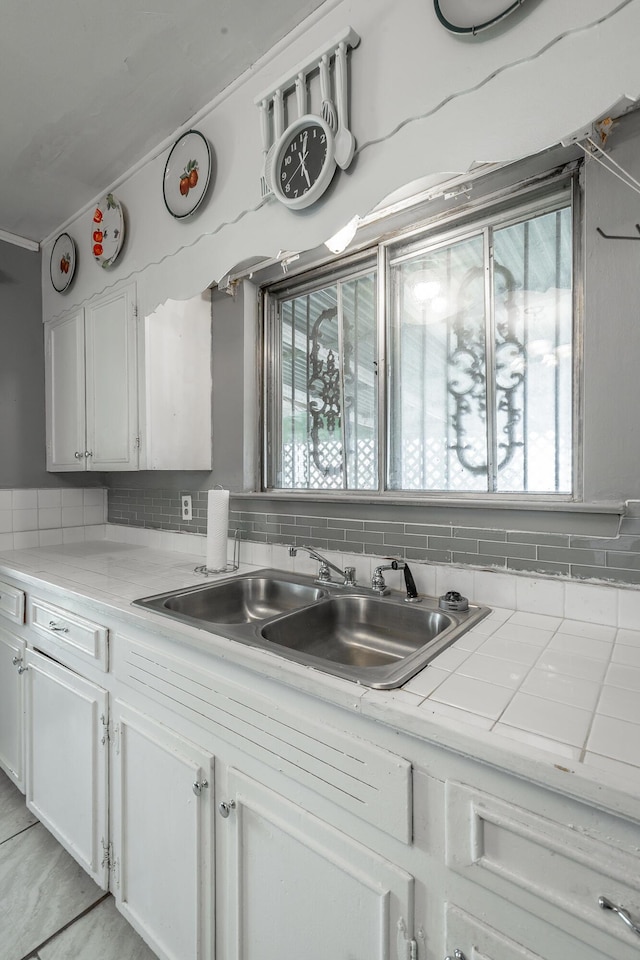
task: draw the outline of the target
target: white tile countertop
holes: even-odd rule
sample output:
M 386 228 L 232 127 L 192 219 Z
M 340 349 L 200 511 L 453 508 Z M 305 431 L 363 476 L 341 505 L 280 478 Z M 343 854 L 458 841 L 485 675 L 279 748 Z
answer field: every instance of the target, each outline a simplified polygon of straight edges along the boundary
M 528 776 L 534 768 L 536 778 L 557 788 L 568 773 L 574 775 L 567 792 L 602 802 L 609 808 L 637 818 L 640 793 L 640 629 L 493 606 L 491 613 L 398 690 L 375 691 L 290 662 L 263 650 L 220 639 L 225 656 L 282 682 L 290 682 L 316 696 L 347 706 L 409 732 Z M 96 540 L 0 552 L 0 573 L 31 582 L 48 584 L 140 619 L 149 618 L 167 629 L 167 619 L 130 606 L 133 599 L 203 582 L 193 568 L 203 562 L 201 555 L 175 552 L 108 540 Z M 203 643 L 200 630 L 171 622 L 171 631 L 183 642 Z M 268 565 L 242 563 L 240 573 Z M 207 636 L 207 642 L 213 651 L 218 638 Z

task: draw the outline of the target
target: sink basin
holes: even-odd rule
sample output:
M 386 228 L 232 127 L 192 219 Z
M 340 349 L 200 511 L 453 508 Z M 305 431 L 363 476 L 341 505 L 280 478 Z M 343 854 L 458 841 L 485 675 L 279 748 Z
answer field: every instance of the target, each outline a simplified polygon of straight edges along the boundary
M 309 585 L 260 576 L 238 578 L 181 591 L 144 601 L 135 601 L 141 605 L 149 606 L 160 612 L 170 612 L 178 617 L 223 624 L 237 624 L 265 620 L 314 602 L 326 595 L 322 589 Z
M 270 621 L 261 628 L 261 636 L 275 647 L 285 648 L 291 658 L 345 678 L 377 688 L 392 688 L 405 682 L 472 625 L 451 614 L 441 612 L 432 600 L 410 605 L 401 598 L 343 595 L 326 599 L 310 607 Z M 472 612 L 473 623 L 481 617 Z
M 407 603 L 400 592 L 382 597 L 366 588 L 314 583 L 307 577 L 275 569 L 264 570 L 194 587 L 172 591 L 134 601 L 135 605 L 239 643 L 268 650 L 288 660 L 374 688 L 389 689 L 402 685 L 489 612 L 489 608 L 472 605 L 465 611 L 441 611 L 435 598 L 424 596 L 419 603 Z
M 422 606 L 363 596 L 341 596 L 331 598 L 311 608 L 301 610 L 267 624 L 261 631 L 263 637 L 273 643 L 339 664 L 366 668 L 388 666 L 404 659 L 431 642 L 453 623 L 448 615 Z

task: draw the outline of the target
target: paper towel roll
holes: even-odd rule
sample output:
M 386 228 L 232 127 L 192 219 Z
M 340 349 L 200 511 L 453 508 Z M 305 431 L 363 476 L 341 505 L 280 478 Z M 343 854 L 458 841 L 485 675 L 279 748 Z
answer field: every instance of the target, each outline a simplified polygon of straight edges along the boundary
M 227 563 L 227 554 L 229 499 L 229 491 L 220 489 L 208 489 L 206 566 L 210 570 L 225 570 Z

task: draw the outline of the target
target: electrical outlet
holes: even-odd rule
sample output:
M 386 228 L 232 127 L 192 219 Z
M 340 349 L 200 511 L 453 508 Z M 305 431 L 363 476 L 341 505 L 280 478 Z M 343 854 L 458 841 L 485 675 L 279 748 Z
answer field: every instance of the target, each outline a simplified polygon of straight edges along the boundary
M 191 495 L 186 494 L 181 496 L 181 519 L 188 521 L 192 520 L 192 499 Z

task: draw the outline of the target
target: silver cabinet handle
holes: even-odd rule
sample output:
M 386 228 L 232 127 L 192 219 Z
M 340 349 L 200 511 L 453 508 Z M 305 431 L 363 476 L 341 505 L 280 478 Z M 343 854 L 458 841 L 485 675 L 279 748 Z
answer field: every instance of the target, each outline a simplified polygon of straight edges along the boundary
M 600 896 L 598 902 L 599 906 L 605 910 L 609 910 L 616 914 L 627 926 L 631 930 L 637 935 L 640 936 L 640 928 L 633 921 L 628 911 L 613 903 L 604 896 Z
M 196 796 L 200 796 L 203 789 L 208 787 L 208 781 L 205 779 L 201 781 L 195 781 L 192 786 L 193 791 Z
M 446 956 L 445 960 L 467 960 L 464 954 L 460 949 L 455 949 L 453 955 Z
M 17 671 L 20 676 L 29 668 L 23 665 L 23 658 L 17 655 L 12 658 L 12 662 L 14 666 L 17 666 Z
M 57 622 L 53 620 L 49 622 L 49 628 L 52 632 L 56 632 L 67 633 L 69 632 L 67 627 L 58 625 Z
M 75 458 L 78 459 L 82 459 L 83 454 L 79 451 L 76 451 L 74 454 Z
M 85 458 L 92 457 L 93 455 L 92 451 L 90 451 L 86 450 L 84 454 Z
M 228 801 L 221 801 L 218 806 L 219 814 L 224 818 L 228 818 L 231 810 L 235 809 L 236 805 L 235 799 Z

